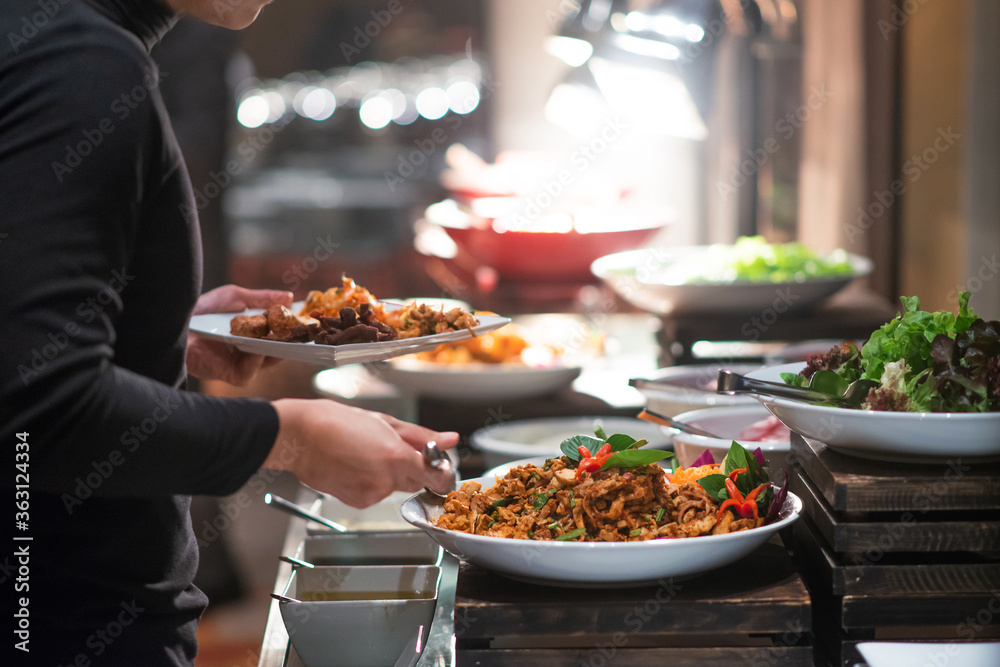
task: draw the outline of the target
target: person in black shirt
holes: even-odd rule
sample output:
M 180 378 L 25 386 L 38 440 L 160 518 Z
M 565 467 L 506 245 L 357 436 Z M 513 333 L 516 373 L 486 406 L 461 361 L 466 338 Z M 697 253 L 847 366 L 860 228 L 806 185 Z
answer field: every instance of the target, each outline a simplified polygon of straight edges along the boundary
M 291 301 L 291 294 L 224 286 L 200 296 L 201 258 L 190 184 L 156 86 L 161 77 L 148 52 L 181 11 L 232 29 L 250 24 L 265 3 L 260 0 L 32 0 L 2 0 L 0 14 L 0 445 L 10 454 L 2 482 L 4 498 L 23 503 L 22 524 L 3 519 L 19 533 L 4 568 L 29 561 L 30 577 L 3 576 L 3 600 L 15 606 L 3 615 L 20 633 L 6 635 L 13 659 L 2 664 L 159 666 L 194 664 L 196 624 L 208 601 L 192 583 L 198 553 L 188 514 L 190 494 L 232 494 L 260 467 L 290 470 L 303 482 L 361 508 L 396 490 L 419 490 L 425 481 L 419 447 L 430 438 L 452 447 L 459 437 L 328 401 L 225 399 L 183 391 L 185 374 L 244 383 L 264 361 L 203 339 L 188 339 L 187 326 L 191 313 L 224 312 Z M 22 466 L 27 484 L 15 489 L 15 462 Z

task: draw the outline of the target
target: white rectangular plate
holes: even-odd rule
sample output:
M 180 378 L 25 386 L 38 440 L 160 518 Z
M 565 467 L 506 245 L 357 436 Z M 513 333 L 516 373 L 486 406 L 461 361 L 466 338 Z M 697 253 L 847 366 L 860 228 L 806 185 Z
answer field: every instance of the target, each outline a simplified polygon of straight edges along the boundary
M 470 330 L 462 330 L 414 338 L 380 342 L 348 344 L 339 346 L 319 345 L 312 342 L 302 343 L 283 342 L 235 336 L 230 333 L 230 323 L 233 317 L 240 315 L 253 315 L 262 313 L 264 309 L 251 309 L 238 313 L 214 313 L 192 316 L 189 329 L 194 335 L 227 343 L 245 352 L 293 360 L 329 367 L 380 361 L 399 356 L 433 349 L 442 344 L 488 333 L 509 323 L 511 318 L 489 315 L 475 315 L 481 324 Z M 295 302 L 291 308 L 292 312 L 300 312 L 304 302 Z M 402 308 L 401 304 L 383 302 L 388 310 Z

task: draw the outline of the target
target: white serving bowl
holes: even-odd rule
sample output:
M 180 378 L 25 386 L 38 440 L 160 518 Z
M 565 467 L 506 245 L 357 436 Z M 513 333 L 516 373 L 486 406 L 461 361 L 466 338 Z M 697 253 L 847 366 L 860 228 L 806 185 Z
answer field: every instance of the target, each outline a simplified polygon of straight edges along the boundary
M 659 539 L 636 542 L 571 542 L 512 539 L 478 535 L 441 528 L 435 524 L 443 512 L 443 499 L 425 491 L 415 495 L 403 504 L 401 511 L 406 520 L 423 530 L 446 550 L 461 559 L 515 580 L 563 587 L 596 588 L 648 585 L 667 577 L 688 577 L 734 563 L 760 546 L 778 531 L 794 522 L 802 509 L 802 501 L 792 493 L 788 494 L 775 522 L 758 528 L 720 535 L 707 535 L 685 539 Z M 492 476 L 475 479 L 486 488 L 496 483 Z
M 403 656 L 411 653 L 426 640 L 434 614 L 440 578 L 440 566 L 375 566 L 295 568 L 283 594 L 288 600 L 279 601 L 279 609 L 291 642 L 303 662 L 311 667 L 382 667 L 394 665 Z M 303 601 L 304 593 L 319 593 L 337 596 L 346 595 L 362 599 L 335 599 Z
M 964 461 L 997 460 L 1000 456 L 1000 412 L 978 413 L 944 413 L 890 412 L 820 406 L 783 398 L 757 396 L 757 400 L 791 429 L 806 438 L 814 439 L 840 453 L 869 459 L 905 463 L 939 463 L 960 458 Z M 799 373 L 804 367 L 803 362 L 765 368 L 749 374 L 750 378 L 781 383 L 781 372 Z
M 618 295 L 635 306 L 656 314 L 705 313 L 758 313 L 779 303 L 791 310 L 804 310 L 843 289 L 855 278 L 867 275 L 872 271 L 873 263 L 868 258 L 848 253 L 848 258 L 853 270 L 851 274 L 813 278 L 798 282 L 757 282 L 744 280 L 726 281 L 709 281 L 674 284 L 660 283 L 657 274 L 663 269 L 694 254 L 707 251 L 709 246 L 687 246 L 683 247 L 650 247 L 614 253 L 595 260 L 591 266 L 592 273 L 606 282 Z
M 755 406 L 757 402 L 752 396 L 719 394 L 714 390 L 719 370 L 728 370 L 743 374 L 759 369 L 760 365 L 741 364 L 733 365 L 707 364 L 697 364 L 669 367 L 648 378 L 632 379 L 629 383 L 645 396 L 647 409 L 671 417 L 692 410 L 717 406 Z
M 636 418 L 591 416 L 585 417 L 545 418 L 514 421 L 482 428 L 472 433 L 471 446 L 482 453 L 484 468 L 493 468 L 512 461 L 538 456 L 561 456 L 560 445 L 562 441 L 576 435 L 593 435 L 595 425 L 600 424 L 607 434 L 624 433 L 637 439 L 647 439 L 650 448 L 669 449 L 670 439 L 657 425 Z
M 715 438 L 676 431 L 667 427 L 660 427 L 674 434 L 673 441 L 674 450 L 682 467 L 689 467 L 706 449 L 710 450 L 716 463 L 720 462 L 730 449 L 732 441 L 735 440 L 750 451 L 760 447 L 772 473 L 772 481 L 781 482 L 773 475 L 779 468 L 790 472 L 790 440 L 776 441 L 756 441 L 736 438 L 740 432 L 752 425 L 771 416 L 770 412 L 761 405 L 718 407 L 692 411 L 678 415 L 675 419 L 720 436 Z

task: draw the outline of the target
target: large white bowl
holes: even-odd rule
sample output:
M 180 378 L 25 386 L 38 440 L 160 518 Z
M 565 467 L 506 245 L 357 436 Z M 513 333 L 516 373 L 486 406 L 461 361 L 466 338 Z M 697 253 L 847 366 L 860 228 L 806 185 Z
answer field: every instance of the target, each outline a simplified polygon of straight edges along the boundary
M 522 399 L 545 395 L 569 386 L 582 370 L 581 366 L 557 365 L 539 368 L 509 364 L 442 364 L 404 357 L 394 361 L 371 365 L 372 370 L 384 381 L 417 395 L 462 402 L 483 402 Z
M 756 404 L 751 406 L 718 407 L 692 411 L 677 416 L 676 420 L 698 427 L 721 437 L 715 438 L 675 431 L 666 427 L 660 427 L 674 434 L 673 439 L 673 447 L 681 466 L 688 467 L 707 449 L 711 451 L 716 463 L 721 462 L 735 440 L 750 451 L 760 448 L 772 472 L 771 476 L 773 481 L 780 481 L 774 473 L 779 469 L 790 470 L 790 440 L 776 441 L 756 441 L 736 438 L 740 432 L 752 425 L 772 415 L 763 405 Z
M 797 520 L 802 507 L 801 499 L 789 493 L 775 523 L 758 528 L 734 533 L 682 539 L 665 539 L 617 543 L 520 540 L 476 535 L 440 528 L 434 524 L 443 512 L 442 499 L 425 491 L 408 499 L 401 508 L 403 518 L 423 530 L 446 550 L 461 559 L 515 580 L 567 587 L 613 587 L 647 585 L 668 577 L 686 577 L 709 571 L 737 561 L 767 541 L 773 534 Z M 486 488 L 496 483 L 492 476 L 475 479 Z
M 853 273 L 849 275 L 811 279 L 800 282 L 763 282 L 741 281 L 665 284 L 655 282 L 655 276 L 663 267 L 695 253 L 704 251 L 708 246 L 666 247 L 644 248 L 611 254 L 595 260 L 591 266 L 591 272 L 605 282 L 626 301 L 640 308 L 661 315 L 687 313 L 758 313 L 772 307 L 777 313 L 807 308 L 834 294 L 856 278 L 870 273 L 873 265 L 870 259 L 849 253 L 848 260 L 853 266 Z
M 808 438 L 816 440 L 841 453 L 871 459 L 898 462 L 939 462 L 960 457 L 969 460 L 1000 457 L 1000 412 L 984 413 L 924 413 L 875 411 L 818 406 L 787 399 L 762 396 L 755 397 L 792 430 Z M 806 364 L 794 363 L 765 368 L 751 373 L 747 377 L 781 383 L 781 372 L 799 373 Z
M 482 428 L 472 433 L 471 446 L 482 453 L 484 468 L 492 468 L 508 462 L 536 456 L 561 456 L 560 444 L 563 440 L 578 435 L 593 435 L 595 425 L 600 424 L 607 434 L 621 433 L 629 435 L 636 439 L 647 439 L 649 448 L 669 449 L 670 437 L 664 434 L 658 426 L 647 421 L 628 417 L 606 417 L 592 416 L 532 419 L 513 421 Z
M 717 406 L 754 406 L 758 404 L 753 397 L 744 395 L 729 395 L 716 393 L 715 389 L 719 370 L 729 370 L 736 373 L 745 374 L 761 368 L 760 364 L 751 365 L 747 364 L 727 365 L 713 364 L 696 364 L 668 367 L 647 378 L 633 378 L 629 383 L 646 397 L 646 405 L 649 410 L 671 417 L 692 410 Z

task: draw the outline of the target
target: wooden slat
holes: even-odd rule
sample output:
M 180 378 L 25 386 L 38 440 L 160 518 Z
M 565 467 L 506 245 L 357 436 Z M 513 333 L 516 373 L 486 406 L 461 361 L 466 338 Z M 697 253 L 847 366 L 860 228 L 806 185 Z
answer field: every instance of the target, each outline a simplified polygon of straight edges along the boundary
M 834 552 L 840 554 L 855 554 L 868 559 L 880 559 L 882 553 L 905 552 L 1000 552 L 1000 521 L 931 521 L 932 514 L 908 511 L 888 516 L 880 513 L 879 520 L 866 520 L 863 514 L 847 521 L 841 513 L 833 512 L 822 493 L 804 476 L 802 469 L 792 472 L 791 491 L 802 498 L 805 513 L 809 515 Z
M 905 563 L 877 561 L 855 563 L 850 559 L 839 559 L 832 551 L 808 517 L 804 517 L 794 526 L 795 548 L 801 552 L 800 565 L 816 576 L 823 588 L 835 595 L 902 596 L 948 594 L 971 594 L 1000 589 L 1000 560 L 973 555 L 959 562 L 917 563 Z
M 456 631 L 460 640 L 541 635 L 577 638 L 584 647 L 589 637 L 623 632 L 634 635 L 703 633 L 707 630 L 731 633 L 783 633 L 790 627 L 808 631 L 811 625 L 809 596 L 784 547 L 774 542 L 769 542 L 736 564 L 693 579 L 665 582 L 661 586 L 607 589 L 558 588 L 519 583 L 463 562 L 456 597 Z M 618 566 L 628 568 L 627 561 Z
M 607 647 L 603 649 L 518 649 L 458 651 L 458 667 L 474 666 L 480 667 L 576 667 L 583 665 L 627 665 L 631 667 L 705 667 L 709 665 L 725 665 L 729 667 L 754 667 L 760 665 L 784 665 L 790 667 L 812 667 L 814 663 L 811 645 L 778 645 L 770 647 L 725 647 L 614 649 Z
M 886 597 L 862 596 L 843 596 L 842 625 L 846 629 L 894 626 L 948 625 L 956 629 L 956 637 L 961 638 L 960 629 L 966 627 L 970 633 L 975 634 L 969 621 L 974 622 L 978 614 L 985 610 L 990 620 L 984 627 L 997 630 L 1000 626 L 995 624 L 995 614 L 988 611 L 991 601 L 995 609 L 1000 603 L 1000 592 L 983 592 L 978 593 L 927 595 L 914 595 Z
M 907 464 L 873 461 L 834 452 L 820 443 L 792 433 L 791 449 L 802 468 L 833 510 L 843 512 L 864 512 L 903 511 L 922 512 L 956 510 L 1000 510 L 1000 462 L 974 463 L 958 458 L 939 464 Z M 947 443 L 941 443 L 942 451 L 947 452 Z

